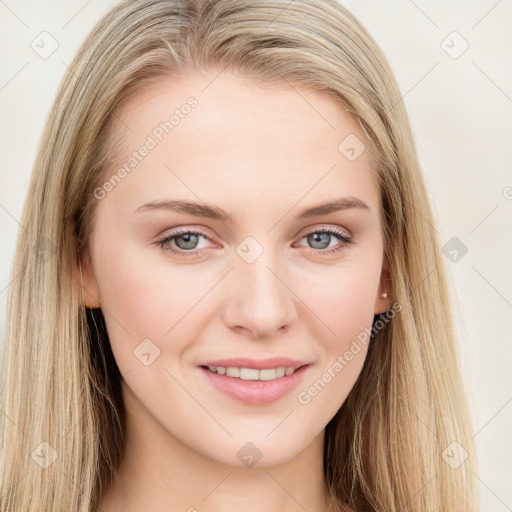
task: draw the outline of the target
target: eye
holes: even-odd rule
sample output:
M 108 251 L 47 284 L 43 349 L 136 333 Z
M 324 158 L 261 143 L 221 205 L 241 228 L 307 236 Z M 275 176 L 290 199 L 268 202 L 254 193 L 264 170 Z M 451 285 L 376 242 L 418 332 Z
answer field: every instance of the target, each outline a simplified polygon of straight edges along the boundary
M 200 246 L 200 239 L 210 240 L 206 235 L 199 231 L 188 229 L 181 229 L 166 236 L 162 239 L 154 243 L 163 250 L 171 253 L 175 253 L 179 255 L 188 256 L 196 255 L 199 249 L 205 248 Z
M 313 252 L 323 255 L 333 253 L 341 250 L 352 243 L 353 241 L 351 236 L 335 228 L 318 229 L 317 229 L 306 234 L 301 240 L 306 239 L 307 243 L 310 244 L 310 248 L 314 250 Z M 330 244 L 334 241 L 334 245 Z
M 191 257 L 198 255 L 208 244 L 201 246 L 201 240 L 210 241 L 209 237 L 200 231 L 192 229 L 180 229 L 155 242 L 163 250 L 180 256 Z M 317 229 L 305 234 L 300 240 L 306 240 L 310 245 L 309 249 L 315 253 L 321 255 L 334 253 L 343 249 L 353 242 L 352 237 L 336 228 Z

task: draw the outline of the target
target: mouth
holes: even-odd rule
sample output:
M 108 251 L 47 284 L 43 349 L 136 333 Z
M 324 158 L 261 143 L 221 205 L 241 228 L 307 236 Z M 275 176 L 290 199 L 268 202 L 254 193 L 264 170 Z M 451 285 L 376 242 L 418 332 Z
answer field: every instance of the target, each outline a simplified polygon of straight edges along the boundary
M 249 365 L 245 362 L 246 366 L 224 366 L 212 364 L 205 364 L 197 367 L 214 389 L 231 398 L 249 405 L 263 405 L 272 403 L 282 399 L 293 391 L 303 379 L 311 364 L 286 361 L 289 366 L 278 366 L 270 367 L 270 362 Z M 268 366 L 265 368 L 257 368 L 253 366 Z
M 229 377 L 250 381 L 269 381 L 289 376 L 304 365 L 297 367 L 285 367 L 283 366 L 274 368 L 262 369 L 242 367 L 205 366 L 201 366 L 201 367 L 209 370 L 210 372 Z

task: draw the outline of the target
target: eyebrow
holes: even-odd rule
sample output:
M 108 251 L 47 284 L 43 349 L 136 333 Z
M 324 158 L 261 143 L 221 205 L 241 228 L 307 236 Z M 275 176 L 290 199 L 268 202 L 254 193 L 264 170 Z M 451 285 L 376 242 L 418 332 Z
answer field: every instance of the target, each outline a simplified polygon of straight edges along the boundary
M 232 222 L 232 217 L 225 211 L 218 207 L 194 202 L 179 200 L 165 200 L 149 202 L 136 209 L 134 213 L 146 211 L 163 210 L 168 210 L 200 217 L 207 218 L 224 222 Z M 324 215 L 339 211 L 355 208 L 370 211 L 370 207 L 358 198 L 347 196 L 307 208 L 301 211 L 295 218 L 297 220 L 303 220 L 318 216 Z

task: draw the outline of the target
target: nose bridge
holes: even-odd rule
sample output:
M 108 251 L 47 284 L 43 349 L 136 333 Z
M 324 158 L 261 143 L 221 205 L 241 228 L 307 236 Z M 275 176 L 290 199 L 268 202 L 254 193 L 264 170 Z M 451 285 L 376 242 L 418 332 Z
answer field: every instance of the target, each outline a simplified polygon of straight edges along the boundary
M 245 327 L 258 336 L 270 336 L 284 326 L 289 325 L 296 316 L 292 293 L 285 284 L 286 280 L 281 266 L 278 262 L 278 255 L 269 247 L 264 247 L 260 244 L 259 254 L 254 252 L 258 249 L 250 239 L 247 245 L 242 244 L 238 247 L 231 287 L 228 298 L 230 315 L 228 321 L 231 326 Z M 251 257 L 246 256 L 252 252 Z

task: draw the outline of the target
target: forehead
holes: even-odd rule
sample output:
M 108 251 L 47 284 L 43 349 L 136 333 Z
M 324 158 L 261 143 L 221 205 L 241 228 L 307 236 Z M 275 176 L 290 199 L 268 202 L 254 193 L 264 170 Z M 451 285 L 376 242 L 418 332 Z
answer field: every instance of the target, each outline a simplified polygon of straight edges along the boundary
M 122 187 L 126 189 L 144 187 L 150 196 L 161 193 L 163 184 L 179 178 L 191 191 L 208 193 L 212 200 L 230 195 L 267 195 L 271 202 L 284 194 L 297 199 L 307 195 L 312 201 L 327 196 L 338 197 L 343 194 L 362 197 L 366 204 L 378 201 L 378 187 L 366 137 L 360 126 L 348 113 L 341 102 L 326 93 L 305 86 L 287 82 L 264 84 L 230 73 L 211 75 L 197 73 L 184 76 L 166 77 L 140 90 L 117 109 L 111 133 L 118 142 L 113 169 L 127 163 L 133 153 L 145 146 L 151 146 Z

